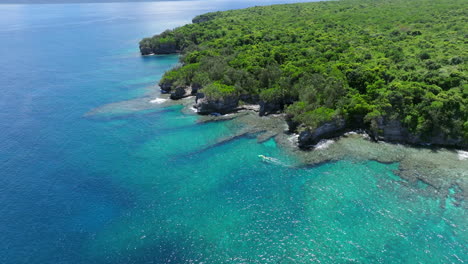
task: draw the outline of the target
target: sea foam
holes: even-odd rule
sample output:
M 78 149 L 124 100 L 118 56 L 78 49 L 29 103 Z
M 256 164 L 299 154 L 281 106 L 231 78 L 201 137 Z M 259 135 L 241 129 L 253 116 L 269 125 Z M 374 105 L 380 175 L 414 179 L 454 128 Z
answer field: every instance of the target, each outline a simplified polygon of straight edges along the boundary
M 468 160 L 468 151 L 463 151 L 459 150 L 458 152 L 457 150 L 458 155 L 458 159 L 461 160 Z
M 336 141 L 333 140 L 323 140 L 319 141 L 315 146 L 314 149 L 319 150 L 323 149 L 327 149 L 327 148 Z
M 159 104 L 163 103 L 168 100 L 166 99 L 160 98 L 156 98 L 152 100 L 150 100 L 150 103 L 154 103 Z

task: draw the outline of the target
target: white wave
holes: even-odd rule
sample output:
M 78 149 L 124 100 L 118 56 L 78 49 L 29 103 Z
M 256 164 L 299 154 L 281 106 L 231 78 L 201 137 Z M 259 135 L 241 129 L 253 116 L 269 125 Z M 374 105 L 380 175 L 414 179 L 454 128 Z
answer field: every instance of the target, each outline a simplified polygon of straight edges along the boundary
M 288 142 L 289 141 L 293 144 L 297 143 L 299 136 L 299 134 L 294 134 L 294 135 L 288 138 Z
M 463 151 L 459 150 L 458 152 L 457 150 L 458 155 L 458 159 L 461 160 L 468 160 L 468 151 Z
M 347 136 L 352 135 L 357 135 L 358 133 L 354 131 L 349 131 L 351 132 L 347 132 L 343 135 Z
M 350 131 L 351 132 L 347 132 L 343 135 L 346 136 L 350 136 L 359 135 L 365 139 L 371 139 L 371 137 L 369 136 L 370 135 L 364 132 Z
M 314 149 L 319 150 L 326 149 L 336 141 L 333 140 L 323 140 L 319 141 L 315 146 Z
M 150 103 L 153 103 L 160 104 L 165 102 L 169 99 L 158 98 L 154 98 L 156 99 L 150 100 Z

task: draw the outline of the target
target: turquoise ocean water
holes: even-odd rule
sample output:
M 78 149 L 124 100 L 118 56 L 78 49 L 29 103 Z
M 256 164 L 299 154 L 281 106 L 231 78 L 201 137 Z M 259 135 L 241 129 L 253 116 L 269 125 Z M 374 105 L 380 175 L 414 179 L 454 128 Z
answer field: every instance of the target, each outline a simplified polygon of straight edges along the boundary
M 468 261 L 466 211 L 447 200 L 443 209 L 440 198 L 421 195 L 417 189 L 425 186 L 408 184 L 393 173 L 399 164 L 345 160 L 313 166 L 291 167 L 261 162 L 259 154 L 274 157 L 285 163 L 295 163 L 295 157 L 289 155 L 272 140 L 261 143 L 252 135 L 217 144 L 220 139 L 233 135 L 242 128 L 233 121 L 197 124 L 198 116 L 181 113 L 182 106 L 159 107 L 143 110 L 121 109 L 90 115 L 86 113 L 107 104 L 141 97 L 154 92 L 158 78 L 177 63 L 177 56 L 140 57 L 136 44 L 142 38 L 189 22 L 195 15 L 210 11 L 273 3 L 275 1 L 184 1 L 177 2 L 41 5 L 0 5 L 0 263 L 309 263 L 315 261 L 319 263 L 463 263 Z

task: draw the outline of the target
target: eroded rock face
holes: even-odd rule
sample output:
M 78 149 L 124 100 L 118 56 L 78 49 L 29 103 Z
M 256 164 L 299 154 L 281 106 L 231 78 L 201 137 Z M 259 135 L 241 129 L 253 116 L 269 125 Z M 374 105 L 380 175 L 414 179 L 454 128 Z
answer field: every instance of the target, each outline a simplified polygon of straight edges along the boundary
M 140 45 L 140 51 L 142 55 L 148 55 L 153 54 L 153 50 L 148 46 L 144 45 Z
M 462 138 L 450 138 L 439 132 L 434 132 L 432 135 L 423 137 L 424 136 L 412 134 L 407 128 L 406 129 L 403 125 L 399 120 L 389 120 L 382 117 L 377 120 L 378 132 L 372 132 L 371 134 L 375 139 L 380 140 L 391 142 L 405 143 L 409 144 L 418 145 L 434 145 L 466 148 L 468 147 L 468 143 L 464 142 Z
M 182 98 L 179 96 L 185 97 L 191 95 L 196 95 L 198 91 L 202 88 L 202 86 L 195 84 L 190 85 L 192 86 L 179 86 L 175 87 L 174 83 L 169 81 L 164 81 L 159 84 L 162 93 L 171 93 L 171 99 L 178 99 Z
M 190 96 L 191 92 L 189 91 L 191 91 L 190 87 L 187 87 L 179 86 L 172 90 L 170 97 L 172 100 L 176 100 L 181 99 L 185 97 Z
M 287 106 L 292 104 L 298 100 L 299 99 L 293 96 L 287 96 L 279 100 L 275 100 L 269 101 L 259 100 L 260 110 L 260 116 L 264 116 L 265 115 L 282 113 L 286 107 Z
M 335 137 L 343 133 L 346 127 L 346 123 L 344 119 L 337 119 L 330 122 L 325 123 L 319 127 L 312 131 L 307 130 L 300 133 L 298 140 L 298 144 L 300 148 L 305 149 L 309 148 L 313 145 L 317 144 L 320 140 L 328 138 Z
M 195 108 L 197 109 L 197 113 L 202 114 L 206 114 L 217 113 L 224 114 L 236 111 L 238 107 L 239 101 L 239 96 L 229 96 L 219 99 L 214 99 L 208 98 L 202 93 L 197 93 L 196 100 Z
M 258 95 L 245 94 L 241 94 L 239 97 L 244 103 L 251 104 L 259 104 L 259 102 L 260 100 Z
M 173 87 L 173 83 L 169 81 L 163 81 L 165 82 L 161 82 L 159 85 L 162 93 L 170 93 L 172 91 Z
M 366 130 L 373 139 L 382 141 L 415 145 L 428 145 L 452 147 L 467 149 L 468 147 L 468 142 L 462 138 L 451 138 L 439 132 L 435 132 L 431 135 L 427 136 L 416 135 L 410 132 L 399 120 L 387 119 L 383 117 L 377 120 L 377 129 L 370 131 Z M 356 129 L 356 127 L 346 123 L 344 119 L 337 119 L 337 120 L 325 123 L 313 131 L 307 130 L 300 133 L 298 139 L 298 146 L 303 149 L 308 149 L 312 146 L 318 143 L 321 139 L 325 139 L 340 136 L 347 130 Z M 287 118 L 286 119 L 290 132 L 295 131 L 298 125 L 300 125 Z
M 293 133 L 297 131 L 297 129 L 300 125 L 300 123 L 296 122 L 293 120 L 291 115 L 286 115 L 285 118 L 286 123 L 288 127 L 288 131 L 289 133 Z
M 203 87 L 201 85 L 196 83 L 192 83 L 191 88 L 191 95 L 197 95 L 198 91 Z
M 259 111 L 260 116 L 265 116 L 265 115 L 278 113 L 282 111 L 284 107 L 284 105 L 278 102 L 270 102 L 260 101 L 259 106 L 260 104 L 260 113 Z
M 383 118 L 379 118 L 378 123 L 377 121 L 379 132 L 373 134 L 374 138 L 381 140 L 409 143 L 412 142 L 414 143 L 418 140 L 414 136 L 410 135 L 409 131 L 403 127 L 400 121 L 396 120 L 388 120 L 388 121 Z
M 176 43 L 172 43 L 160 44 L 156 47 L 144 43 L 140 43 L 139 50 L 140 48 L 140 52 L 142 55 L 161 54 L 175 54 L 180 52 L 175 44 Z
M 174 54 L 179 52 L 176 45 L 174 44 L 160 44 L 158 47 L 153 49 L 153 53 L 156 54 Z

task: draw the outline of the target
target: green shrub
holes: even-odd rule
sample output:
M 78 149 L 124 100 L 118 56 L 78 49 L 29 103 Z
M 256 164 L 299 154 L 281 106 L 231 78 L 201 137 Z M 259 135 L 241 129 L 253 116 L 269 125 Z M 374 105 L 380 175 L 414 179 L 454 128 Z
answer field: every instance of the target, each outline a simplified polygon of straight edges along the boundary
M 236 91 L 234 87 L 217 82 L 208 85 L 202 89 L 202 91 L 205 95 L 207 97 L 213 99 L 222 99 L 226 97 L 236 95 Z
M 312 127 L 338 116 L 355 119 L 360 117 L 368 126 L 373 126 L 378 117 L 394 118 L 400 121 L 411 131 L 419 134 L 442 133 L 448 136 L 461 137 L 466 134 L 468 114 L 468 99 L 466 47 L 466 28 L 462 11 L 466 4 L 463 0 L 430 1 L 424 0 L 341 0 L 260 7 L 205 14 L 194 19 L 194 23 L 141 40 L 140 47 L 146 52 L 164 44 L 174 44 L 184 52 L 181 58 L 184 66 L 166 73 L 162 80 L 184 85 L 196 84 L 206 87 L 202 90 L 211 97 L 220 98 L 231 95 L 250 94 L 267 101 L 278 101 L 291 105 L 286 107 L 287 114 L 299 123 Z

